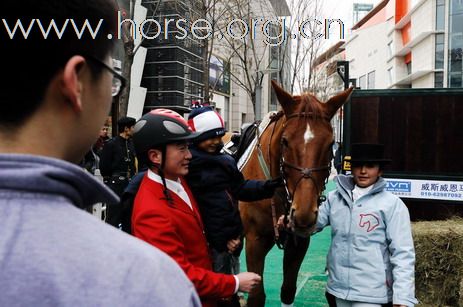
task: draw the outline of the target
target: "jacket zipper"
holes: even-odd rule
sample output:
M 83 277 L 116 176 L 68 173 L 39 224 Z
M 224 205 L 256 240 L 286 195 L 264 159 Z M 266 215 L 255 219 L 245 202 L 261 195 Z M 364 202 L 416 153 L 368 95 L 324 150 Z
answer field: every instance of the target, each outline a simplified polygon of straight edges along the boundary
M 227 196 L 232 207 L 232 208 L 237 209 L 237 206 L 236 208 L 235 203 L 233 199 L 233 198 L 228 190 L 225 190 L 225 192 Z
M 350 255 L 352 244 L 351 240 L 352 240 L 351 236 L 352 224 L 352 217 L 354 204 L 353 202 L 351 207 L 348 203 L 349 209 L 349 214 L 350 212 L 349 219 L 349 230 L 347 236 L 348 234 L 348 248 L 347 259 L 348 264 L 350 264 Z M 347 272 L 347 281 L 348 281 L 347 285 L 351 285 L 350 284 L 350 269 L 348 265 Z M 349 297 L 350 291 L 350 287 L 348 286 L 347 289 L 346 300 L 348 300 L 347 298 Z

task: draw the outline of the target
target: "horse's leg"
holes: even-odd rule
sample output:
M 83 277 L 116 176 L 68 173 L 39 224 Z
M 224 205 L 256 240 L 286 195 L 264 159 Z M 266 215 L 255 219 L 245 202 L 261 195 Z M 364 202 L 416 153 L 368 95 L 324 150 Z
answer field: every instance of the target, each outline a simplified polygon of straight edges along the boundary
M 266 296 L 264 290 L 264 284 L 263 276 L 265 261 L 265 257 L 272 247 L 274 243 L 272 237 L 260 237 L 251 233 L 246 236 L 246 256 L 247 270 L 250 272 L 254 272 L 262 276 L 262 282 L 250 292 L 248 298 L 247 302 L 247 306 L 252 307 L 261 307 L 265 306 L 265 302 Z
M 294 240 L 291 235 L 288 239 L 288 243 L 284 251 L 283 266 L 283 284 L 282 284 L 280 297 L 283 304 L 291 305 L 294 301 L 297 287 L 297 281 L 298 273 L 300 269 L 301 265 L 306 253 L 310 242 L 310 238 L 303 238 L 297 237 L 297 246 L 294 245 Z

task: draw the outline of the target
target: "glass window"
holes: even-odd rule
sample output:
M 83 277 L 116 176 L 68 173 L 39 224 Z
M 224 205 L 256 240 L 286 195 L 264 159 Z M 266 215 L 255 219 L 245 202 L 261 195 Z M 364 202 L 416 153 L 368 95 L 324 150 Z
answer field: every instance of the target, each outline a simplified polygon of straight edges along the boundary
M 445 28 L 445 4 L 439 4 L 439 2 L 438 0 L 436 7 L 436 30 L 444 30 Z
M 463 55 L 463 34 L 460 33 L 454 34 L 453 33 L 449 35 L 450 42 L 449 59 L 450 63 L 451 61 L 450 67 L 451 65 L 451 71 L 461 71 L 461 66 Z
M 228 63 L 226 63 L 221 59 L 213 55 L 212 55 L 210 60 L 209 73 L 209 86 L 215 90 L 226 93 L 229 93 L 230 89 L 230 74 L 229 67 Z
M 224 105 L 224 112 L 223 116 L 225 127 L 226 130 L 230 130 L 229 123 L 229 114 L 230 106 L 229 97 L 223 97 L 225 98 Z
M 459 14 L 451 16 L 451 32 L 454 33 L 459 33 L 463 32 L 463 14 Z
M 409 76 L 412 72 L 412 62 L 410 62 L 406 64 L 407 72 L 407 73 Z
M 443 72 L 435 72 L 434 77 L 434 87 L 437 88 L 442 88 L 443 86 Z
M 277 98 L 275 94 L 275 91 L 271 90 L 270 93 L 270 102 L 268 108 L 269 106 L 269 111 L 276 111 L 278 108 L 278 102 Z M 277 72 L 273 72 L 270 74 L 270 78 L 273 80 L 274 80 L 279 83 L 278 78 L 278 74 Z
M 459 0 L 451 0 L 451 8 L 450 14 L 453 15 L 458 14 L 462 14 L 463 12 L 463 1 Z
M 392 67 L 388 69 L 388 72 L 389 84 L 392 84 L 393 82 L 393 69 Z
M 278 46 L 271 46 L 270 49 L 270 65 L 269 63 L 270 69 L 279 69 L 279 60 L 280 56 L 279 55 L 279 51 L 280 51 Z
M 444 34 L 437 34 L 436 37 L 436 43 L 443 44 L 444 44 Z
M 153 77 L 143 78 L 141 84 L 142 86 L 150 89 L 156 91 L 170 91 L 182 89 L 184 88 L 184 80 L 180 78 L 174 77 L 163 77 L 159 76 L 161 77 Z
M 459 0 L 450 0 L 450 9 L 449 28 L 452 30 L 449 30 L 449 71 L 452 73 L 449 73 L 448 81 L 449 87 L 462 87 L 463 59 L 463 1 Z
M 462 77 L 462 73 L 451 73 L 449 74 L 450 80 L 450 87 L 463 87 Z
M 373 72 L 368 73 L 368 86 L 367 84 L 368 89 L 374 89 L 375 87 L 375 71 L 371 71 Z
M 444 67 L 444 34 L 438 34 L 436 35 L 435 52 L 435 69 L 443 69 Z
M 359 86 L 361 89 L 365 89 L 367 88 L 366 85 L 366 75 L 364 75 L 360 77 L 359 80 Z

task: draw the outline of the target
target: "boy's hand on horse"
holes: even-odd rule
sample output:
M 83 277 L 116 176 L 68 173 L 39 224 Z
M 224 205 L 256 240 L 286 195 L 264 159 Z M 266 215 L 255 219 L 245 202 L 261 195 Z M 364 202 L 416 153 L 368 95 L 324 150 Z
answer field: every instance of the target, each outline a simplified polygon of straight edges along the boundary
M 240 246 L 241 242 L 240 238 L 236 238 L 238 239 L 233 239 L 228 241 L 227 244 L 227 248 L 229 253 L 234 253 L 236 249 Z
M 283 187 L 284 183 L 283 178 L 281 177 L 276 177 L 278 178 L 268 180 L 265 182 L 264 187 L 266 189 L 274 191 L 276 189 L 280 187 Z
M 261 283 L 261 278 L 258 274 L 251 272 L 243 272 L 236 275 L 239 281 L 239 291 L 245 292 L 249 292 L 254 289 L 257 285 Z

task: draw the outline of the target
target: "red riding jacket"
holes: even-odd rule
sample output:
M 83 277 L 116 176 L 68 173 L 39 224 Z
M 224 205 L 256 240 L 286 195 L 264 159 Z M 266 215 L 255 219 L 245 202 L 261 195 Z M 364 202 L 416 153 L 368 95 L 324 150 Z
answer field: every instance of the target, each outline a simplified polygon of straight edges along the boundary
M 162 185 L 152 180 L 145 174 L 135 200 L 132 218 L 132 233 L 137 237 L 160 249 L 172 257 L 179 265 L 193 283 L 199 295 L 204 306 L 216 306 L 217 300 L 233 295 L 236 285 L 235 276 L 216 273 L 212 272 L 212 262 L 204 232 L 204 228 L 196 202 L 189 188 L 182 178 L 181 182 L 192 203 L 193 211 L 178 195 L 171 191 L 173 203 L 169 204 L 165 199 Z

